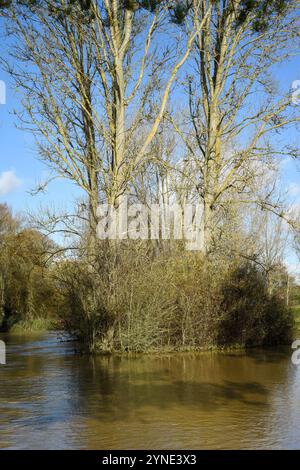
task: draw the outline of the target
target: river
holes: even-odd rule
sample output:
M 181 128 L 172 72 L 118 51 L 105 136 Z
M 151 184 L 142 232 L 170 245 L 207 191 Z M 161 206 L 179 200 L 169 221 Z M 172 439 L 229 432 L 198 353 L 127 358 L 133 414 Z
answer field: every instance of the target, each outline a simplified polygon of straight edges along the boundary
M 300 366 L 292 365 L 290 349 L 264 350 L 252 350 L 248 352 L 185 354 L 158 356 L 141 356 L 133 358 L 114 356 L 92 358 L 75 354 L 72 343 L 63 341 L 54 333 L 34 335 L 1 335 L 7 346 L 7 365 L 0 365 L 0 448 L 13 449 L 266 449 L 300 449 Z

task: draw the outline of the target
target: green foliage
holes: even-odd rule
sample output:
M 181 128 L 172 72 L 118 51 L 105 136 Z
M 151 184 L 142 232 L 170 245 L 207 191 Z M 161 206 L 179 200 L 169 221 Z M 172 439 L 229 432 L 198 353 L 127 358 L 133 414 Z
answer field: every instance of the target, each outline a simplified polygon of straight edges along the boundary
M 296 304 L 291 306 L 291 312 L 294 319 L 294 325 L 295 323 L 294 332 L 294 338 L 299 338 L 300 336 L 300 304 Z
M 124 8 L 126 8 L 128 10 L 134 11 L 138 10 L 140 6 L 138 1 L 136 0 L 124 0 Z
M 18 0 L 18 4 L 22 6 L 32 7 L 37 5 L 39 2 L 39 0 Z M 13 4 L 13 0 L 0 0 L 0 8 L 4 8 L 2 9 L 8 8 Z
M 254 16 L 252 23 L 252 27 L 254 31 L 259 32 L 269 27 L 272 21 L 273 15 L 280 15 L 284 14 L 289 3 L 289 0 L 241 0 L 237 14 L 237 25 L 244 23 L 250 15 Z M 164 0 L 124 0 L 120 2 L 120 7 L 126 9 L 133 11 L 141 9 L 145 9 L 153 13 L 160 7 L 164 5 L 168 7 L 170 13 L 170 17 L 172 22 L 179 25 L 183 23 L 192 6 L 192 1 L 188 0 L 176 0 L 171 2 Z M 68 16 L 73 10 L 73 8 L 80 8 L 85 15 L 90 12 L 92 0 L 69 0 L 64 7 L 60 1 L 55 0 L 51 3 L 46 3 L 51 13 L 59 16 L 63 14 Z M 40 4 L 39 0 L 19 0 L 17 5 L 32 7 Z M 12 6 L 13 0 L 0 0 L 0 8 L 4 9 Z M 229 0 L 228 7 L 235 8 L 231 0 Z
M 166 0 L 122 0 L 119 2 L 120 10 L 130 10 L 134 12 L 142 9 L 153 13 L 164 4 L 169 9 L 171 22 L 181 25 L 186 18 L 191 6 L 191 2 L 187 0 L 179 0 L 170 2 L 166 2 Z M 47 7 L 50 13 L 58 18 L 63 18 L 63 15 L 68 15 L 77 10 L 77 12 L 81 10 L 82 13 L 90 18 L 92 18 L 91 8 L 92 4 L 91 0 L 69 0 L 64 6 L 61 1 L 54 0 L 50 3 L 47 2 Z M 19 0 L 18 5 L 26 6 L 30 8 L 37 6 L 40 3 L 39 0 Z M 13 0 L 0 0 L 0 8 L 8 8 L 13 4 Z
M 184 22 L 185 19 L 188 14 L 192 4 L 193 3 L 186 0 L 184 1 L 180 1 L 176 3 L 174 7 L 170 9 L 171 19 L 173 23 L 180 25 Z
M 264 339 L 263 344 L 268 346 L 285 345 L 290 344 L 294 336 L 295 322 L 291 309 L 287 307 L 284 301 L 275 293 L 269 298 L 266 306 L 264 318 L 265 328 L 266 333 Z
M 33 319 L 25 320 L 21 320 L 15 323 L 12 323 L 9 329 L 10 333 L 16 333 L 20 334 L 22 333 L 39 332 L 43 332 L 53 330 L 57 330 L 60 326 L 56 319 L 50 318 L 35 318 Z
M 222 317 L 219 326 L 218 344 L 222 345 L 233 344 L 238 344 L 247 346 L 286 344 L 291 340 L 293 323 L 291 313 L 286 307 L 285 302 L 277 293 L 274 295 L 269 294 L 267 282 L 263 274 L 254 266 L 248 263 L 236 267 L 229 271 L 222 284 Z
M 254 17 L 252 24 L 252 28 L 255 32 L 259 32 L 263 31 L 268 28 L 273 20 L 274 15 L 280 15 L 284 14 L 289 4 L 289 0 L 242 0 L 240 4 L 238 13 L 237 24 L 239 25 L 245 22 L 250 14 Z
M 153 13 L 159 8 L 164 5 L 169 9 L 171 22 L 179 25 L 183 23 L 191 8 L 192 2 L 188 0 L 178 0 L 170 2 L 166 2 L 165 0 L 124 0 L 124 7 L 130 10 L 135 11 L 141 8 L 149 11 Z
M 6 8 L 10 6 L 11 5 L 11 1 L 13 0 L 0 0 L 0 8 Z
M 52 245 L 38 232 L 22 226 L 21 222 L 14 218 L 6 206 L 0 205 L 0 324 L 5 329 L 10 329 L 12 325 L 22 320 L 31 320 L 39 317 L 52 317 L 56 315 L 59 303 L 59 294 L 55 290 L 51 274 L 52 266 L 47 263 L 48 252 Z

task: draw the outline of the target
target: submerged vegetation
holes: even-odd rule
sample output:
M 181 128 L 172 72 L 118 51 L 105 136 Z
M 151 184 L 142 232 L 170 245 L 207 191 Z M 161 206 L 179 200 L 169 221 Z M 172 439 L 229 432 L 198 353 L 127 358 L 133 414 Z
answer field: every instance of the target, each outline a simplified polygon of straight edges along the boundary
M 65 286 L 69 308 L 65 319 L 67 328 L 83 339 L 90 338 L 89 348 L 105 351 L 141 352 L 165 350 L 193 350 L 215 347 L 246 347 L 268 345 L 287 344 L 292 338 L 293 319 L 280 290 L 273 294 L 269 293 L 265 277 L 257 268 L 248 263 L 229 260 L 221 260 L 217 263 L 181 251 L 170 255 L 161 255 L 153 260 L 144 257 L 138 266 L 127 263 L 114 272 L 115 281 L 113 289 L 104 284 L 100 274 L 98 283 L 94 277 L 88 277 L 86 273 L 78 275 L 78 270 L 73 268 L 72 283 L 67 282 Z

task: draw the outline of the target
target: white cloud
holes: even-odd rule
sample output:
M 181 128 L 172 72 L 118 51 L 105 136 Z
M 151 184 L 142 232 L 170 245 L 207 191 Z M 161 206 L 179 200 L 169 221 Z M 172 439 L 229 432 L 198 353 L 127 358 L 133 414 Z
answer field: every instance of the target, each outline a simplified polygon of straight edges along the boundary
M 21 184 L 21 180 L 15 175 L 14 171 L 5 171 L 0 174 L 0 196 L 3 196 L 14 190 L 20 186 Z

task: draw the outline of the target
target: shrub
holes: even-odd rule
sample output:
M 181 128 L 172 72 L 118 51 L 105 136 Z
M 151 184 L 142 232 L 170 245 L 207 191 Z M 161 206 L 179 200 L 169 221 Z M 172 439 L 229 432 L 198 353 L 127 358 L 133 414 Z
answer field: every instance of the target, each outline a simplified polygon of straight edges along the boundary
M 271 345 L 288 342 L 291 337 L 292 327 L 292 318 L 282 299 L 278 296 L 269 294 L 266 280 L 262 272 L 248 262 L 236 267 L 229 272 L 222 285 L 222 319 L 219 326 L 219 330 L 217 342 L 220 346 L 237 344 L 245 347 L 264 345 L 266 344 Z
M 292 324 L 290 315 L 280 298 L 269 295 L 266 280 L 262 272 L 249 263 L 234 262 L 221 259 L 208 259 L 201 255 L 180 250 L 164 251 L 155 256 L 143 247 L 136 251 L 127 244 L 118 248 L 117 262 L 111 262 L 109 269 L 105 263 L 98 263 L 98 268 L 93 270 L 84 263 L 67 261 L 60 267 L 61 273 L 60 288 L 65 297 L 64 322 L 67 329 L 84 343 L 90 351 L 99 350 L 103 351 L 140 352 L 166 350 L 187 350 L 219 346 L 224 347 L 240 345 L 247 347 L 268 344 L 278 344 L 289 340 Z

